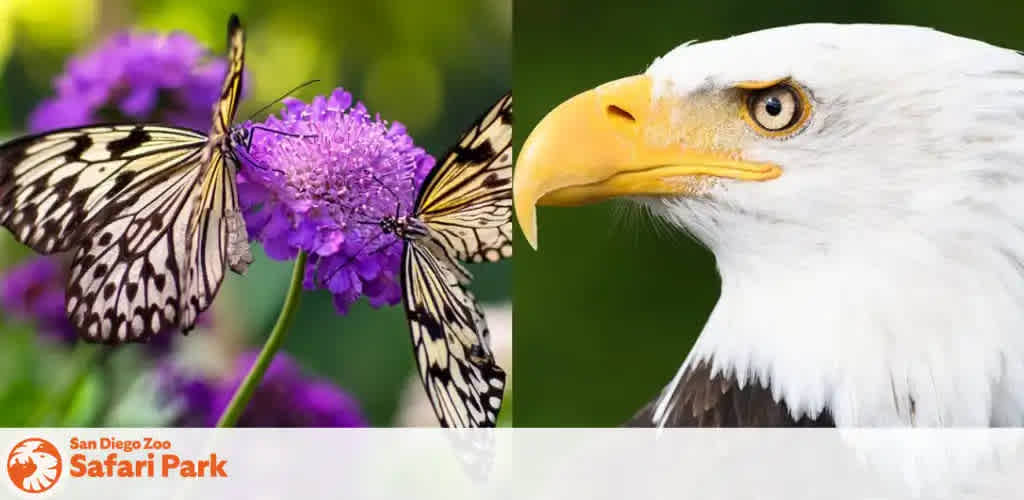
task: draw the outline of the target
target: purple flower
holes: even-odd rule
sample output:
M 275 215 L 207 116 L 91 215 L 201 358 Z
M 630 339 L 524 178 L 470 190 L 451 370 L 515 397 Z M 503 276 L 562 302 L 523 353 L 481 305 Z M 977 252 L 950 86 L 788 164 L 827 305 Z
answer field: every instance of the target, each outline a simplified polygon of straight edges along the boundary
M 36 132 L 97 122 L 130 121 L 157 121 L 204 131 L 209 128 L 212 105 L 217 100 L 227 65 L 224 59 L 207 59 L 205 51 L 191 36 L 183 33 L 160 34 L 137 32 L 122 32 L 112 36 L 89 53 L 72 58 L 66 65 L 65 72 L 55 80 L 56 95 L 40 103 L 29 118 L 29 128 Z
M 336 308 L 342 313 L 363 294 L 374 307 L 397 303 L 401 297 L 398 276 L 402 247 L 396 235 L 384 233 L 377 224 L 385 216 L 410 215 L 419 186 L 434 164 L 435 159 L 416 145 L 400 123 L 387 123 L 378 116 L 371 116 L 362 103 L 354 103 L 351 94 L 339 88 L 328 97 L 317 96 L 310 105 L 295 99 L 287 99 L 280 117 L 271 116 L 262 124 L 245 123 L 253 138 L 250 148 L 238 150 L 246 165 L 239 177 L 239 191 L 250 235 L 262 242 L 269 257 L 280 260 L 293 259 L 300 249 L 309 254 L 304 283 L 307 288 L 325 287 L 332 293 Z
M 10 268 L 0 279 L 0 304 L 6 313 L 20 320 L 35 322 L 42 333 L 55 340 L 70 343 L 76 339 L 76 334 L 65 313 L 64 300 L 64 272 L 61 268 L 59 261 L 53 258 L 42 256 L 29 259 Z
M 271 363 L 264 377 L 238 422 L 237 427 L 364 427 L 367 423 L 356 400 L 333 385 L 323 380 L 306 377 L 292 359 L 280 352 Z M 236 364 L 236 370 L 229 380 L 220 382 L 178 374 L 171 370 L 164 371 L 164 390 L 169 398 L 180 403 L 183 409 L 175 423 L 180 426 L 214 426 L 229 403 L 258 356 L 258 351 L 242 354 Z
M 179 427 L 197 427 L 214 426 L 219 415 L 215 410 L 216 387 L 212 382 L 204 378 L 187 374 L 180 371 L 170 362 L 165 362 L 159 367 L 160 396 L 172 405 L 178 405 L 180 409 L 171 425 Z

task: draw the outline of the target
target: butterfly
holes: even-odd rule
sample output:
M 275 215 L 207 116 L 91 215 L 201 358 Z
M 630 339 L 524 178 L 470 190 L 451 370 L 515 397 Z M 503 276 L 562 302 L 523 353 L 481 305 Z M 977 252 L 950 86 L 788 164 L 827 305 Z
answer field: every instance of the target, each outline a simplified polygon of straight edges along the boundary
M 512 95 L 507 93 L 467 131 L 424 180 L 411 214 L 387 216 L 378 221 L 381 231 L 398 236 L 404 243 L 401 272 L 403 298 L 420 377 L 440 424 L 445 427 L 494 427 L 502 403 L 506 374 L 496 363 L 490 347 L 489 331 L 482 311 L 467 286 L 473 277 L 461 263 L 495 262 L 512 256 L 512 187 Z
M 66 311 L 74 328 L 85 340 L 111 343 L 142 341 L 170 327 L 190 331 L 200 313 L 210 306 L 224 277 L 226 267 L 241 275 L 252 261 L 245 223 L 239 208 L 235 176 L 239 164 L 233 149 L 251 143 L 251 130 L 231 127 L 241 94 L 244 60 L 244 32 L 236 15 L 228 23 L 229 66 L 218 102 L 214 104 L 212 126 L 208 135 L 187 129 L 151 124 L 90 125 L 19 138 L 0 145 L 0 222 L 21 242 L 43 254 L 74 250 L 66 292 Z

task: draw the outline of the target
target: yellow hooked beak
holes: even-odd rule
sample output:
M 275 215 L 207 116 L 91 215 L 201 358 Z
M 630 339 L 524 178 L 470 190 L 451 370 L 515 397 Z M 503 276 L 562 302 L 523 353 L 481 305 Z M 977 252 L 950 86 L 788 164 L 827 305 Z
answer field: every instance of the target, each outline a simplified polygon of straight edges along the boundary
M 567 206 L 588 204 L 620 196 L 676 196 L 694 193 L 702 176 L 708 176 L 748 180 L 766 180 L 778 177 L 782 170 L 775 165 L 742 161 L 729 154 L 692 149 L 680 144 L 653 144 L 647 131 L 670 127 L 668 114 L 655 112 L 652 99 L 652 82 L 648 76 L 638 75 L 614 81 L 578 95 L 559 105 L 540 122 L 526 140 L 517 160 L 513 183 L 515 209 L 522 229 L 530 245 L 537 248 L 536 204 Z

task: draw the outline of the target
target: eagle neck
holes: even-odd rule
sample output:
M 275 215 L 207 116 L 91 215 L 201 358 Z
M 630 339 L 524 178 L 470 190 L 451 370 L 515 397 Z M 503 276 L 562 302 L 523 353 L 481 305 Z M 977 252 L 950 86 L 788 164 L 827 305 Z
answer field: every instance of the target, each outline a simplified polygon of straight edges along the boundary
M 796 419 L 829 411 L 839 426 L 868 425 L 967 426 L 1024 424 L 1024 284 L 1019 267 L 1008 253 L 985 251 L 986 246 L 961 242 L 945 247 L 921 235 L 887 235 L 869 239 L 833 237 L 831 241 L 845 243 L 773 250 L 762 246 L 756 253 L 714 248 L 722 280 L 722 294 L 683 368 L 708 362 L 713 374 L 735 378 L 739 386 L 756 383 L 768 388 L 775 400 L 784 402 Z

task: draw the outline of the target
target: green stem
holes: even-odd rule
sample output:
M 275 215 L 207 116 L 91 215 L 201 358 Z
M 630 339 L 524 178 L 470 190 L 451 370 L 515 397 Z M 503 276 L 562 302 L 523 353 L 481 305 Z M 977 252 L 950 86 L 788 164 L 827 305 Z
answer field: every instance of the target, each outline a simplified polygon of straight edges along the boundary
M 217 427 L 234 427 L 248 404 L 253 394 L 260 383 L 273 358 L 283 343 L 284 339 L 294 315 L 298 308 L 305 268 L 306 256 L 305 252 L 300 252 L 294 265 L 290 286 L 275 325 L 261 351 L 258 358 L 233 396 L 231 401 L 218 422 Z
M 94 413 L 90 422 L 86 427 L 102 427 L 107 420 L 115 403 L 115 398 L 114 389 L 115 385 L 113 369 L 110 362 L 111 355 L 108 352 L 99 362 L 98 370 L 99 368 L 103 387 L 103 396 L 98 408 Z M 112 349 L 107 350 L 112 352 Z
M 72 360 L 72 368 L 70 380 L 62 386 L 62 391 L 52 397 L 48 396 L 42 399 L 29 420 L 35 427 L 45 427 L 53 424 L 51 417 L 66 412 L 77 393 L 86 379 L 97 358 L 106 351 L 110 350 L 109 346 L 95 345 L 78 340 L 71 355 Z

